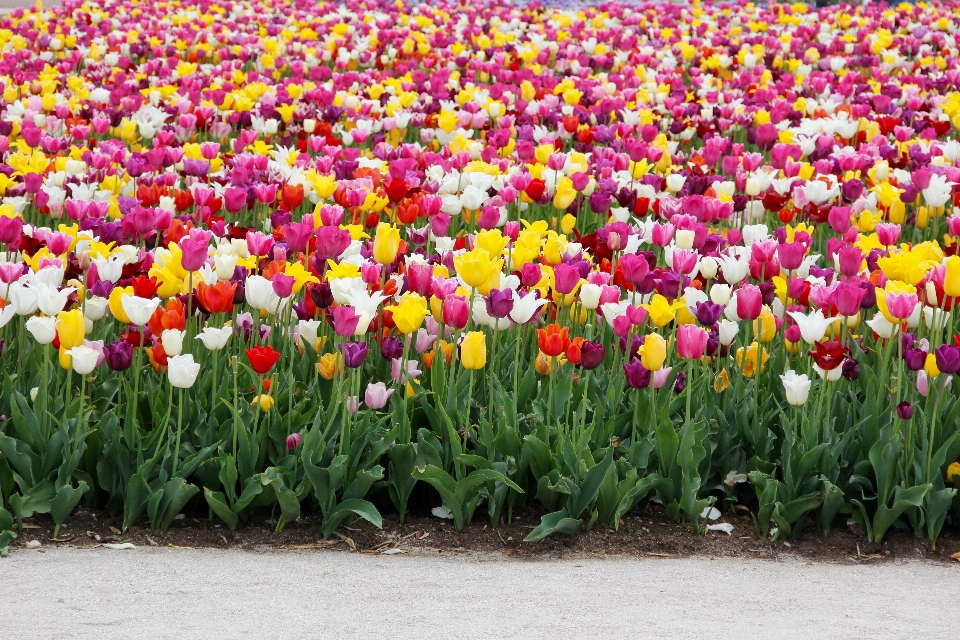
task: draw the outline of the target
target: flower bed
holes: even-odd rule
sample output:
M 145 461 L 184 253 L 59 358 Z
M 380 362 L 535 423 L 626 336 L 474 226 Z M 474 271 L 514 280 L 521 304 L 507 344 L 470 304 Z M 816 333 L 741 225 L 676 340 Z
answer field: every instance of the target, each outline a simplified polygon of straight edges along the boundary
M 857 521 L 874 543 L 892 527 L 907 527 L 934 543 L 946 523 L 960 523 L 960 405 L 950 384 L 960 365 L 953 306 L 960 295 L 959 217 L 960 106 L 956 4 L 879 6 L 609 4 L 579 9 L 372 2 L 72 3 L 49 11 L 14 12 L 0 19 L 0 196 L 0 548 L 6 547 L 24 517 L 49 512 L 58 529 L 80 503 L 165 530 L 183 510 L 207 509 L 232 530 L 264 506 L 274 510 L 277 530 L 307 513 L 319 516 L 324 537 L 358 518 L 380 527 L 383 509 L 395 510 L 401 524 L 412 506 L 432 508 L 459 530 L 477 517 L 497 526 L 526 504 L 547 510 L 527 540 L 619 523 L 623 515 L 656 500 L 670 518 L 704 532 L 714 513 L 747 508 L 762 538 L 795 538 L 809 522 L 826 535 L 835 522 Z

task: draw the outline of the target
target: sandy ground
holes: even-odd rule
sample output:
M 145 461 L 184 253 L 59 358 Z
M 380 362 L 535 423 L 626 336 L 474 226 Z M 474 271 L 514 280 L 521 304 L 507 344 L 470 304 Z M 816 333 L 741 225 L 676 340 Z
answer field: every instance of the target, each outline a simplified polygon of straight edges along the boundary
M 584 638 L 884 638 L 949 637 L 960 625 L 960 566 L 918 562 L 851 565 L 812 563 L 791 558 L 775 561 L 720 559 L 599 558 L 528 561 L 489 555 L 375 556 L 325 551 L 227 551 L 154 548 L 82 550 L 44 547 L 43 551 L 18 550 L 0 562 L 0 635 L 9 638 L 133 638 L 137 640 L 207 638 Z

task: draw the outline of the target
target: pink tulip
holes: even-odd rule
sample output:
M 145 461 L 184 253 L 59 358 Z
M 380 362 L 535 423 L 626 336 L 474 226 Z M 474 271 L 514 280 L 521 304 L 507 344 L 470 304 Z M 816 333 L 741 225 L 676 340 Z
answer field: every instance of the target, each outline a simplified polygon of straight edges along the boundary
M 681 358 L 692 360 L 698 359 L 702 357 L 706 348 L 708 337 L 708 333 L 703 329 L 693 324 L 686 324 L 679 327 L 677 331 L 677 350 Z
M 364 394 L 364 402 L 371 410 L 379 410 L 385 406 L 393 394 L 395 390 L 391 388 L 387 388 L 383 382 L 369 383 Z
M 885 299 L 890 315 L 898 319 L 902 320 L 910 317 L 918 304 L 918 300 L 916 296 L 912 294 L 902 293 L 886 293 Z
M 752 321 L 759 317 L 761 312 L 763 303 L 761 290 L 756 285 L 746 284 L 739 287 L 735 293 L 737 314 L 740 319 L 748 321 Z
M 652 386 L 656 389 L 659 389 L 666 385 L 667 382 L 672 371 L 672 367 L 663 367 L 655 372 L 653 374 Z

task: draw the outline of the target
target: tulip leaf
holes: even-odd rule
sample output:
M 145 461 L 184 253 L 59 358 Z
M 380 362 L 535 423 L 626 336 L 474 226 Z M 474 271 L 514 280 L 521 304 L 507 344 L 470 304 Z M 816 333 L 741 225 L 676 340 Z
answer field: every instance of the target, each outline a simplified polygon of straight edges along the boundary
M 214 492 L 205 487 L 204 490 L 204 496 L 208 504 L 215 514 L 223 520 L 231 531 L 235 530 L 239 521 L 239 517 L 233 511 L 226 503 L 226 498 L 222 492 Z
M 561 533 L 572 535 L 581 531 L 582 527 L 582 521 L 578 518 L 571 518 L 566 510 L 562 510 L 542 516 L 540 525 L 533 530 L 524 538 L 524 542 L 536 542 L 541 540 L 546 537 L 555 533 Z
M 59 536 L 60 527 L 74 509 L 82 497 L 89 488 L 86 482 L 81 480 L 76 488 L 67 484 L 60 487 L 50 504 L 50 513 L 55 523 L 54 536 L 55 538 Z

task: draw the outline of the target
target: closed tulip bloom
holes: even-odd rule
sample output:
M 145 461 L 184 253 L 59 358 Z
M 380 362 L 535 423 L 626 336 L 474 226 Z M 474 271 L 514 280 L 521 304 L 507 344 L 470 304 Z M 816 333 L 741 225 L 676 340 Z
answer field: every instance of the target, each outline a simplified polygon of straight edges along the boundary
M 175 329 L 165 329 L 161 335 L 161 341 L 165 353 L 169 356 L 174 356 L 178 355 L 182 352 L 183 342 L 186 332 Z
M 82 344 L 84 339 L 85 331 L 85 324 L 83 313 L 80 309 L 76 309 L 69 311 L 62 311 L 57 315 L 56 322 L 56 330 L 60 343 L 61 348 L 69 350 Z
M 506 318 L 509 314 L 513 307 L 514 303 L 511 289 L 500 290 L 495 288 L 490 291 L 489 296 L 484 299 L 488 315 L 494 318 L 499 319 Z
M 294 433 L 287 436 L 286 441 L 286 450 L 295 450 L 300 443 L 301 439 L 301 435 L 298 433 Z
M 645 336 L 644 343 L 639 347 L 638 352 L 642 363 L 645 368 L 653 372 L 657 372 L 662 368 L 666 358 L 667 352 L 667 347 L 666 340 L 658 334 L 653 333 Z
M 644 257 L 636 254 L 623 254 L 617 264 L 622 270 L 624 278 L 629 284 L 636 286 L 642 284 L 649 272 L 649 264 Z
M 105 347 L 105 360 L 108 367 L 114 371 L 123 371 L 127 369 L 131 366 L 133 353 L 133 345 L 123 340 L 118 340 Z
M 841 282 L 837 287 L 834 293 L 834 300 L 839 313 L 843 316 L 853 316 L 859 314 L 861 303 L 867 292 L 863 288 L 856 284 L 848 282 Z
M 157 298 L 146 299 L 131 295 L 121 297 L 120 301 L 123 309 L 131 323 L 142 327 L 147 324 L 161 301 Z
M 132 296 L 134 292 L 132 285 L 127 287 L 115 287 L 110 293 L 108 297 L 108 307 L 112 316 L 123 324 L 131 324 L 131 320 L 124 309 L 122 303 L 124 297 Z
M 269 346 L 256 346 L 251 349 L 244 349 L 251 366 L 255 372 L 261 375 L 265 374 L 270 371 L 279 359 L 281 354 Z
M 465 297 L 451 294 L 446 297 L 443 301 L 442 310 L 442 319 L 444 324 L 458 329 L 465 328 L 469 318 L 469 303 Z
M 580 349 L 580 366 L 585 369 L 590 370 L 598 368 L 603 363 L 605 356 L 605 349 L 602 343 L 598 342 L 584 341 Z
M 81 375 L 86 375 L 92 372 L 97 365 L 100 355 L 99 351 L 83 344 L 64 351 L 70 358 L 72 367 L 75 372 Z
M 364 402 L 371 410 L 378 410 L 384 408 L 395 390 L 386 386 L 383 382 L 369 383 L 364 394 Z
M 953 374 L 960 371 L 960 349 L 952 345 L 942 345 L 935 350 L 936 365 L 940 372 L 948 374 Z
M 743 320 L 752 321 L 759 317 L 763 304 L 762 293 L 759 287 L 749 284 L 745 284 L 736 290 L 735 294 L 736 300 L 736 308 L 738 317 Z
M 945 265 L 946 266 L 943 287 L 945 296 L 956 298 L 960 295 L 960 256 L 953 255 L 947 258 Z
M 918 300 L 915 294 L 905 293 L 894 293 L 888 292 L 883 298 L 890 316 L 899 320 L 901 320 L 909 318 L 918 304 Z
M 344 364 L 349 368 L 357 368 L 362 366 L 368 351 L 368 345 L 366 342 L 352 341 L 347 341 L 337 346 L 343 355 Z
M 462 364 L 465 369 L 472 370 L 482 369 L 486 363 L 487 354 L 485 333 L 474 331 L 466 334 L 460 344 L 460 359 Z
M 906 401 L 902 401 L 897 405 L 896 410 L 898 417 L 904 421 L 909 420 L 912 418 L 914 411 L 913 405 Z
M 232 325 L 226 325 L 221 328 L 205 327 L 196 337 L 208 350 L 215 351 L 223 349 L 226 345 L 233 332 Z
M 25 322 L 25 327 L 39 344 L 49 344 L 53 341 L 57 334 L 56 325 L 58 319 L 51 317 L 46 317 L 32 316 Z
M 708 333 L 704 329 L 692 324 L 678 326 L 677 333 L 677 350 L 681 358 L 688 359 L 698 359 L 702 357 L 705 351 L 708 337 Z
M 565 295 L 573 292 L 579 283 L 580 279 L 580 273 L 578 269 L 572 266 L 565 264 L 558 264 L 554 271 L 554 288 L 557 292 Z
M 629 386 L 636 389 L 640 389 L 648 387 L 651 382 L 651 372 L 645 368 L 639 358 L 635 357 L 630 362 L 623 364 L 624 373 Z
M 786 398 L 788 403 L 793 406 L 801 406 L 805 404 L 808 398 L 811 386 L 811 382 L 806 374 L 798 374 L 793 370 L 788 370 L 785 374 L 780 376 L 784 386 Z
M 396 259 L 400 245 L 400 234 L 398 229 L 392 225 L 385 223 L 380 223 L 377 228 L 374 240 L 373 253 L 374 260 L 379 263 L 385 265 L 392 264 Z
M 739 332 L 739 323 L 729 320 L 723 319 L 718 322 L 718 327 L 719 331 L 718 336 L 720 344 L 728 347 L 735 340 Z
M 226 313 L 231 314 L 233 310 L 237 284 L 233 283 L 228 280 L 221 280 L 212 285 L 209 285 L 202 281 L 197 285 L 196 290 L 197 297 L 202 307 L 209 313 Z
M 183 389 L 187 389 L 193 386 L 197 378 L 200 371 L 200 364 L 195 362 L 192 354 L 184 354 L 168 358 L 167 368 L 168 378 L 171 385 L 177 388 Z

